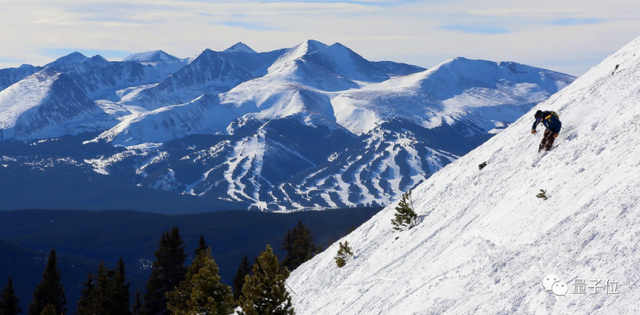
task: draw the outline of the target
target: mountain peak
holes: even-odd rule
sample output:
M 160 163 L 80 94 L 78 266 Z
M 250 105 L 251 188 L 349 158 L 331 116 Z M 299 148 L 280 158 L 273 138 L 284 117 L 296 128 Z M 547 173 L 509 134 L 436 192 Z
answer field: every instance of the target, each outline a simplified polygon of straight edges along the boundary
M 46 66 L 61 65 L 66 65 L 77 64 L 82 62 L 89 58 L 77 51 L 76 51 L 65 56 L 64 56 L 57 59 L 53 62 L 46 65 L 45 68 Z
M 156 51 L 151 51 L 133 54 L 126 57 L 123 61 L 127 61 L 146 62 L 153 63 L 172 62 L 180 59 L 167 53 L 161 50 L 154 50 Z
M 100 55 L 94 55 L 93 57 L 83 60 L 83 62 L 86 62 L 88 60 L 95 63 L 109 63 L 109 61 Z
M 225 53 L 236 53 L 240 52 L 245 53 L 254 54 L 257 52 L 255 51 L 245 44 L 241 42 L 238 42 L 229 48 L 223 51 Z
M 325 48 L 329 46 L 319 41 L 318 41 L 310 39 L 300 44 L 301 47 L 305 47 L 308 54 Z

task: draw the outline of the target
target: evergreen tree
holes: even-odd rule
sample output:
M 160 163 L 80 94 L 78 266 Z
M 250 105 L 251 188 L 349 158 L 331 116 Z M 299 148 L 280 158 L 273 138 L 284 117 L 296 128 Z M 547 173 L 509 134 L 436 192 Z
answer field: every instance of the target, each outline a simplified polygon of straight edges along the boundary
M 345 266 L 347 261 L 350 256 L 352 257 L 353 253 L 348 243 L 348 241 L 345 241 L 345 243 L 340 242 L 339 245 L 339 249 L 337 254 L 334 258 L 338 267 L 341 268 Z
M 290 271 L 293 271 L 303 263 L 311 259 L 314 255 L 318 253 L 318 247 L 313 242 L 314 236 L 311 235 L 311 231 L 299 221 L 298 225 L 292 230 L 288 230 L 286 235 L 283 240 L 281 248 L 287 252 L 282 264 L 282 266 L 288 267 Z
M 221 315 L 226 315 L 232 313 L 235 305 L 231 291 L 231 287 L 221 282 L 219 272 L 218 266 L 211 256 L 211 248 L 199 253 L 197 258 L 203 262 L 197 273 L 191 279 L 191 294 L 187 304 L 190 315 L 202 314 Z
M 82 295 L 78 303 L 77 315 L 127 315 L 131 314 L 129 311 L 129 286 L 126 282 L 125 269 L 124 263 L 121 257 L 117 265 L 116 270 L 109 270 L 103 262 L 100 263 L 97 274 L 94 278 L 90 273 L 85 283 L 85 289 L 82 290 Z
M 9 278 L 8 283 L 2 290 L 0 293 L 0 315 L 17 315 L 21 313 L 21 309 L 19 306 L 19 300 L 16 295 L 15 291 L 13 288 L 13 283 L 12 278 Z
M 208 247 L 206 244 L 205 239 L 203 235 L 201 235 L 198 242 L 198 246 L 195 250 L 196 257 L 200 251 L 203 251 L 207 249 Z
M 242 293 L 242 289 L 245 282 L 245 277 L 250 274 L 251 270 L 251 265 L 248 259 L 247 255 L 245 255 L 239 267 L 233 280 L 233 290 L 234 300 L 238 301 Z
M 242 315 L 260 315 L 264 314 L 277 315 L 291 315 L 295 313 L 291 303 L 291 298 L 287 290 L 285 282 L 289 275 L 289 271 L 285 268 L 280 268 L 277 256 L 273 252 L 271 247 L 268 244 L 265 251 L 261 253 L 253 267 L 253 276 L 245 276 L 245 283 L 242 290 L 243 294 L 240 298 L 240 306 L 242 309 L 239 314 Z
M 48 304 L 42 311 L 39 315 L 57 315 L 55 306 L 51 304 Z
M 175 227 L 163 234 L 159 242 L 159 247 L 155 253 L 156 259 L 153 263 L 150 277 L 147 283 L 144 299 L 145 311 L 151 315 L 165 315 L 169 314 L 167 307 L 167 300 L 166 293 L 175 289 L 185 278 L 185 269 L 183 265 L 186 258 L 184 242 L 179 233 L 179 228 Z
M 399 231 L 407 230 L 413 228 L 417 223 L 417 215 L 413 208 L 413 202 L 411 196 L 411 191 L 406 192 L 408 193 L 403 194 L 401 199 L 396 209 L 395 219 L 391 219 L 394 230 Z
M 141 297 L 140 292 L 138 289 L 136 292 L 134 303 L 132 306 L 132 315 L 143 315 L 144 311 L 144 306 L 141 301 Z
M 174 290 L 166 293 L 166 297 L 168 298 L 167 308 L 174 314 L 188 314 L 188 308 L 187 301 L 191 294 L 193 286 L 191 281 L 195 275 L 199 272 L 200 269 L 206 266 L 206 260 L 203 255 L 210 253 L 210 249 L 206 249 L 205 251 L 199 251 L 191 265 L 187 269 L 184 282 L 183 280 Z
M 97 293 L 97 289 L 95 285 L 94 279 L 91 273 L 89 273 L 87 279 L 84 284 L 85 288 L 81 292 L 81 296 L 77 304 L 78 305 L 76 313 L 78 315 L 89 315 L 98 314 L 97 310 L 99 306 L 99 297 Z
M 111 308 L 113 315 L 130 315 L 130 284 L 126 282 L 126 273 L 125 266 L 122 256 L 118 262 L 112 276 L 111 282 L 109 288 L 109 292 L 111 296 L 109 299 L 113 304 Z
M 113 295 L 112 292 L 112 280 L 114 272 L 106 267 L 105 263 L 101 262 L 99 266 L 97 275 L 96 276 L 96 289 L 94 290 L 94 294 L 97 301 L 96 309 L 94 311 L 95 314 L 113 314 L 113 309 L 114 304 L 112 300 Z
M 28 311 L 29 315 L 38 315 L 49 305 L 53 306 L 55 314 L 65 314 L 67 310 L 66 305 L 66 299 L 63 287 L 60 277 L 60 272 L 57 266 L 57 258 L 55 250 L 52 250 L 49 256 L 43 275 L 43 279 L 37 286 L 33 294 L 33 301 L 29 306 Z

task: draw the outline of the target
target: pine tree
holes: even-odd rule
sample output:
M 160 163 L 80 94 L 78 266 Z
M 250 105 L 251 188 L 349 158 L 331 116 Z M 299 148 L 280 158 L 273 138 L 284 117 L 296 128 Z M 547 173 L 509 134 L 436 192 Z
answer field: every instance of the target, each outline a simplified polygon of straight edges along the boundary
M 96 288 L 93 293 L 96 295 L 97 305 L 95 311 L 94 309 L 95 314 L 113 314 L 113 304 L 112 298 L 113 296 L 111 291 L 112 285 L 113 271 L 108 269 L 103 261 L 99 265 L 97 276 L 96 274 Z
M 393 228 L 397 231 L 401 231 L 410 229 L 417 224 L 417 215 L 413 208 L 413 202 L 411 196 L 411 191 L 406 192 L 408 193 L 403 194 L 401 199 L 396 209 L 395 219 L 392 219 Z
M 146 290 L 144 297 L 145 312 L 151 315 L 165 315 L 169 314 L 167 307 L 167 300 L 166 293 L 175 289 L 185 278 L 185 269 L 183 265 L 186 258 L 184 242 L 179 233 L 179 228 L 175 227 L 163 234 L 159 242 L 159 247 L 155 253 L 156 259 L 153 263 L 150 277 L 147 283 Z
M 245 277 L 250 274 L 251 270 L 251 265 L 248 259 L 247 255 L 245 255 L 240 265 L 237 270 L 236 274 L 233 280 L 233 290 L 234 300 L 238 301 L 242 293 L 242 289 L 245 282 Z
M 339 245 L 339 249 L 337 254 L 334 258 L 338 267 L 341 268 L 345 266 L 347 261 L 350 256 L 352 257 L 353 253 L 348 243 L 348 241 L 345 241 L 345 243 L 340 242 Z
M 55 306 L 51 304 L 50 304 L 46 306 L 39 315 L 57 315 Z
M 134 303 L 132 306 L 132 315 L 143 315 L 144 311 L 144 306 L 141 301 L 141 295 L 139 290 L 137 290 L 136 293 Z
M 76 313 L 78 315 L 89 315 L 98 314 L 97 310 L 99 307 L 98 293 L 95 284 L 94 279 L 91 273 L 89 273 L 87 279 L 84 284 L 85 288 L 81 292 L 81 297 L 77 303 L 78 305 Z
M 219 274 L 219 269 L 216 263 L 210 253 L 210 249 L 207 249 L 206 252 L 201 252 L 200 255 L 204 261 L 204 266 L 202 266 L 192 279 L 192 289 L 191 296 L 187 303 L 192 314 L 209 314 L 226 315 L 231 313 L 235 307 L 235 303 L 229 286 L 221 282 Z
M 66 305 L 66 299 L 63 287 L 60 277 L 60 272 L 57 267 L 57 258 L 55 250 L 52 250 L 50 254 L 43 274 L 43 278 L 36 288 L 33 294 L 33 301 L 29 306 L 28 315 L 38 315 L 49 305 L 53 306 L 55 314 L 65 314 L 67 310 Z
M 167 293 L 167 297 L 169 301 L 167 307 L 174 314 L 222 314 L 226 315 L 231 313 L 235 305 L 231 292 L 231 288 L 220 281 L 219 270 L 214 260 L 211 256 L 211 249 L 207 248 L 198 252 L 193 262 L 189 267 L 184 281 L 173 291 Z
M 205 239 L 203 235 L 201 235 L 198 242 L 198 246 L 195 250 L 195 254 L 197 257 L 197 254 L 201 251 L 202 251 L 206 250 L 209 246 L 206 245 Z
M 211 252 L 209 248 L 204 251 L 199 251 L 191 265 L 187 269 L 185 279 L 173 290 L 165 294 L 168 300 L 167 307 L 171 312 L 173 314 L 188 314 L 188 308 L 187 301 L 191 294 L 193 285 L 192 285 L 191 281 L 201 268 L 205 267 L 206 262 L 202 255 L 204 255 Z
M 19 306 L 19 300 L 16 295 L 15 291 L 13 288 L 13 283 L 12 278 L 9 278 L 8 283 L 2 290 L 0 293 L 0 315 L 17 315 L 21 313 L 21 309 Z
M 130 315 L 130 284 L 126 283 L 126 273 L 125 266 L 122 256 L 119 260 L 113 273 L 112 272 L 113 277 L 111 280 L 110 288 L 110 292 L 111 296 L 109 300 L 114 304 L 111 309 L 114 315 Z
M 130 296 L 129 293 L 129 284 L 126 284 L 125 267 L 121 257 L 115 270 L 109 270 L 103 261 L 99 264 L 98 272 L 94 278 L 90 273 L 85 283 L 85 287 L 82 291 L 82 295 L 78 303 L 77 315 L 93 315 L 97 314 L 102 315 L 129 315 Z
M 287 252 L 282 264 L 282 266 L 288 267 L 290 271 L 293 271 L 303 263 L 311 259 L 314 255 L 318 253 L 318 247 L 313 242 L 314 236 L 311 235 L 310 229 L 303 225 L 300 220 L 298 224 L 293 230 L 288 230 L 286 235 L 283 240 L 281 248 Z
M 285 268 L 280 268 L 277 256 L 273 252 L 271 247 L 268 244 L 265 251 L 261 253 L 253 267 L 253 276 L 245 276 L 245 283 L 242 290 L 243 294 L 240 298 L 240 305 L 242 309 L 239 314 L 242 315 L 260 315 L 264 314 L 277 315 L 291 315 L 295 313 L 291 303 L 291 298 L 287 290 L 285 282 L 289 275 L 289 271 Z

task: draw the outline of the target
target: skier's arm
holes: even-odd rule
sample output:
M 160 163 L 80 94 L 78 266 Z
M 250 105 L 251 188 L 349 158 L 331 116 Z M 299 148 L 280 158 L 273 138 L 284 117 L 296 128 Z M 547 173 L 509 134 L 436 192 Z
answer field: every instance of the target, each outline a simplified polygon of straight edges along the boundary
M 539 122 L 537 119 L 536 119 L 533 124 L 532 127 L 532 131 L 535 131 Z

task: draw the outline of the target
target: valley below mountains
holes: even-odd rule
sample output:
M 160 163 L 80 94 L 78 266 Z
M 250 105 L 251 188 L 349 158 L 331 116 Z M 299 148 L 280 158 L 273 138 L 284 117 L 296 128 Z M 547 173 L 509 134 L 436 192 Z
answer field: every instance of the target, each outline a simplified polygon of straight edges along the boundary
M 573 76 L 516 63 L 452 58 L 430 69 L 389 61 L 371 62 L 340 43 L 329 45 L 311 40 L 290 48 L 258 53 L 241 42 L 223 51 L 206 50 L 191 58 L 181 59 L 160 51 L 133 54 L 122 61 L 109 61 L 99 56 L 88 57 L 75 52 L 42 67 L 29 65 L 0 70 L 0 203 L 0 210 L 33 208 L 107 210 L 121 209 L 168 213 L 181 213 L 244 209 L 274 211 L 385 206 L 496 134 L 534 107 L 574 81 Z

